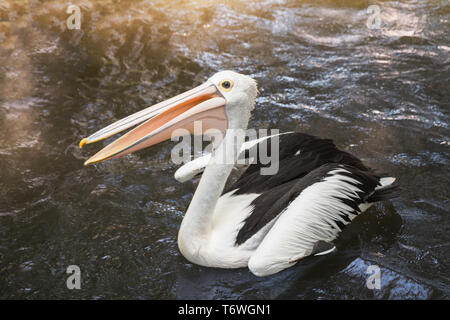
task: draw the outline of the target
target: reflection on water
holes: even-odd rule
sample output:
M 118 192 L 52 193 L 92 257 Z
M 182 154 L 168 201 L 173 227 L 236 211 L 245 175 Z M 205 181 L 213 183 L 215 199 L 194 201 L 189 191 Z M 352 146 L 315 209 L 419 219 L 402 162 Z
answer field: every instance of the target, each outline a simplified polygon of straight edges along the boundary
M 82 8 L 81 30 L 66 30 L 68 1 L 0 1 L 0 298 L 393 298 L 449 298 L 449 222 L 448 206 L 449 120 L 450 4 L 445 1 L 381 1 L 381 29 L 368 29 L 366 24 L 369 1 L 297 1 L 291 0 L 235 1 L 69 1 Z M 310 261 L 274 276 L 261 279 L 253 276 L 246 270 L 222 270 L 202 268 L 188 263 L 178 252 L 176 241 L 178 226 L 195 189 L 195 181 L 180 185 L 172 178 L 176 167 L 169 161 L 171 142 L 119 159 L 84 168 L 82 162 L 112 139 L 79 150 L 76 143 L 83 137 L 124 116 L 197 85 L 222 68 L 247 73 L 258 80 L 261 93 L 250 126 L 301 131 L 334 139 L 339 146 L 361 157 L 369 165 L 398 177 L 404 189 L 400 199 L 370 209 L 340 240 L 339 253 L 323 260 Z M 66 267 L 73 264 L 81 266 L 82 290 L 71 291 L 66 288 Z M 372 264 L 380 266 L 383 288 L 373 291 L 366 287 L 366 268 Z

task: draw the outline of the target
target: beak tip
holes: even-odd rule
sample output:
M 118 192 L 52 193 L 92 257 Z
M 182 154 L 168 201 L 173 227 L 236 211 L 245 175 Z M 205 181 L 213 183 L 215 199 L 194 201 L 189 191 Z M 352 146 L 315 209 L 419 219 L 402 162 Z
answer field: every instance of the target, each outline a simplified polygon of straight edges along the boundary
M 85 143 L 86 145 L 87 139 L 88 138 L 86 138 L 82 139 L 79 143 L 79 148 L 82 148 L 84 145 Z
M 111 158 L 111 155 L 105 156 L 101 156 L 95 155 L 93 156 L 84 162 L 84 166 L 87 166 L 91 164 L 103 161 Z
M 95 157 L 91 157 L 84 162 L 84 166 L 87 166 L 97 161 L 94 160 L 96 159 L 92 159 Z

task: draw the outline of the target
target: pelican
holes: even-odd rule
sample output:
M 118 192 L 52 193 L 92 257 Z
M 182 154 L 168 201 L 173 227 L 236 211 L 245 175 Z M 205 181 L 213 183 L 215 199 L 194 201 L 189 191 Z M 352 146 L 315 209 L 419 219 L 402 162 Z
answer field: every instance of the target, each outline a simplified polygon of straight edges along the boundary
M 282 133 L 251 141 L 245 141 L 243 134 L 247 128 L 258 91 L 256 81 L 248 76 L 231 71 L 222 71 L 215 74 L 200 86 L 131 115 L 112 124 L 81 140 L 80 146 L 101 140 L 134 126 L 139 125 L 111 143 L 86 161 L 85 165 L 122 156 L 170 139 L 175 130 L 182 128 L 193 134 L 193 123 L 201 120 L 203 133 L 210 129 L 218 129 L 225 134 L 212 153 L 187 163 L 177 170 L 174 177 L 182 182 L 201 174 L 200 181 L 181 224 L 178 235 L 178 247 L 183 256 L 192 263 L 207 267 L 226 268 L 238 268 L 247 267 L 255 276 L 269 276 L 294 265 L 305 257 L 328 254 L 336 249 L 333 242 L 339 234 L 353 219 L 366 210 L 375 202 L 392 198 L 396 195 L 395 178 L 376 174 L 353 155 L 338 149 L 332 141 L 297 132 Z M 259 170 L 264 166 L 257 161 L 251 163 L 237 181 L 226 187 L 226 183 L 239 157 L 244 156 L 247 151 L 264 143 L 274 143 L 276 138 L 279 146 L 278 173 L 264 176 Z M 225 154 L 232 154 L 232 161 L 219 161 Z

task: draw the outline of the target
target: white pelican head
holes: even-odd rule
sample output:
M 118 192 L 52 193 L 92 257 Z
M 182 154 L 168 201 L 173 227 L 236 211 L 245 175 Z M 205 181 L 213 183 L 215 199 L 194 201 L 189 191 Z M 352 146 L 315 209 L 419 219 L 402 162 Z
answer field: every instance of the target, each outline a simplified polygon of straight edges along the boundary
M 119 138 L 101 150 L 85 162 L 85 165 L 101 161 L 120 157 L 141 149 L 146 148 L 171 138 L 174 130 L 182 128 L 194 133 L 194 121 L 202 121 L 202 133 L 209 129 L 218 129 L 225 133 L 227 129 L 245 129 L 251 112 L 254 108 L 254 104 L 257 93 L 256 81 L 249 77 L 232 71 L 222 71 L 215 74 L 200 86 L 160 103 L 147 108 L 120 120 L 100 130 L 81 141 L 80 146 L 102 140 L 138 124 L 140 125 Z

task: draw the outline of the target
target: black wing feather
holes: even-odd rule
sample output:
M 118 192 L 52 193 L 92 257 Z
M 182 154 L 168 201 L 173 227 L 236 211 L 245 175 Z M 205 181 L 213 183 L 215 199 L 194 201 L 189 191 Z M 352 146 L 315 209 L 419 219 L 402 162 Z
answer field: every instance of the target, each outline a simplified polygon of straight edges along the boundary
M 277 174 L 273 175 L 260 175 L 260 169 L 266 166 L 261 164 L 259 160 L 259 150 L 255 151 L 247 151 L 258 155 L 258 159 L 255 163 L 250 165 L 240 178 L 233 184 L 226 189 L 224 193 L 237 189 L 236 194 L 257 193 L 261 193 L 272 189 L 287 182 L 300 178 L 324 164 L 329 163 L 337 163 L 349 165 L 364 171 L 370 171 L 359 159 L 344 151 L 339 150 L 335 145 L 332 140 L 318 138 L 307 134 L 295 132 L 279 135 L 279 170 Z M 267 138 L 267 150 L 271 151 L 272 138 Z M 259 148 L 261 144 L 257 144 L 251 148 Z M 298 155 L 295 154 L 300 151 Z
M 374 189 L 379 186 L 380 177 L 374 174 L 371 169 L 363 165 L 361 160 L 346 152 L 339 150 L 331 140 L 318 138 L 302 133 L 291 133 L 279 136 L 280 155 L 279 160 L 279 172 L 271 176 L 260 175 L 260 170 L 263 166 L 258 162 L 252 164 L 236 182 L 224 192 L 235 190 L 235 194 L 256 193 L 262 193 L 252 202 L 253 210 L 239 231 L 236 240 L 237 245 L 241 244 L 250 238 L 281 213 L 307 187 L 326 178 L 332 169 L 345 168 L 348 173 L 340 173 L 358 181 L 358 189 L 362 190 L 351 200 L 344 197 L 338 199 L 353 209 L 354 214 L 360 214 L 359 204 L 372 200 L 393 198 L 395 188 L 381 188 L 379 192 Z M 341 230 L 346 226 L 340 221 L 335 222 Z M 350 223 L 350 217 L 343 215 L 344 220 Z M 299 150 L 300 154 L 296 155 Z M 270 150 L 270 146 L 266 149 Z

